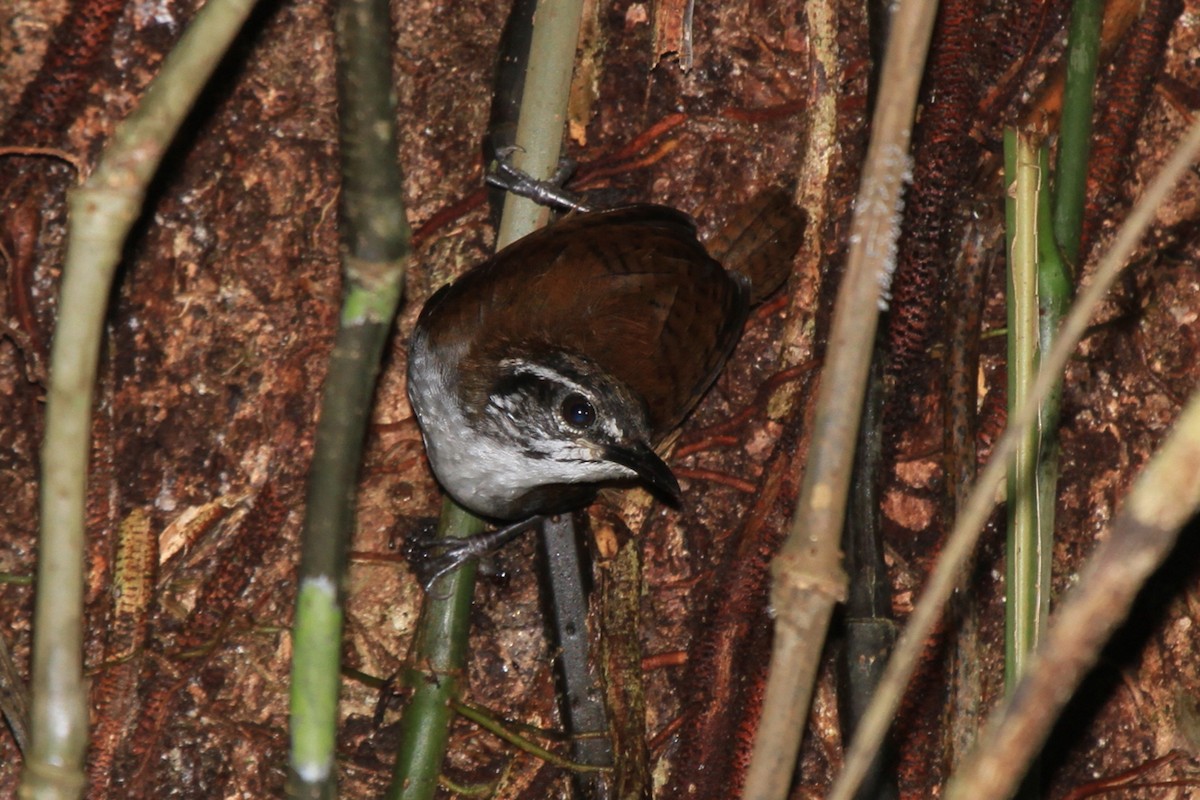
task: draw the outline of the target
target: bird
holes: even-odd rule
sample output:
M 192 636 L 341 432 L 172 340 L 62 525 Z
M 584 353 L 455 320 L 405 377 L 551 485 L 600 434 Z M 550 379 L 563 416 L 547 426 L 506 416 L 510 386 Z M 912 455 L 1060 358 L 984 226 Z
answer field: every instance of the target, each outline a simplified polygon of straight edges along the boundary
M 462 507 L 502 526 L 477 538 L 438 544 L 441 552 L 424 570 L 429 579 L 510 539 L 542 517 L 587 506 L 601 486 L 625 483 L 641 484 L 669 503 L 680 504 L 681 489 L 669 466 L 655 450 L 695 406 L 714 381 L 739 338 L 751 307 L 783 285 L 803 235 L 805 218 L 786 192 L 772 189 L 753 200 L 715 237 L 712 255 L 698 237 L 694 220 L 668 205 L 642 204 L 572 213 L 506 247 L 433 294 L 422 309 L 408 344 L 407 390 L 433 473 L 444 490 Z

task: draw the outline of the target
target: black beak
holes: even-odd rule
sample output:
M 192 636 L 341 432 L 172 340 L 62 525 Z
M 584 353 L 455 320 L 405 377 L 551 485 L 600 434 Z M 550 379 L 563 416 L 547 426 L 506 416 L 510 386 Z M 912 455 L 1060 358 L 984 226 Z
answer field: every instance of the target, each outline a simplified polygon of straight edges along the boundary
M 681 501 L 681 492 L 678 482 L 668 466 L 650 447 L 642 443 L 636 443 L 631 445 L 613 445 L 605 448 L 604 453 L 606 459 L 631 469 L 650 487 L 658 494 L 670 500 L 677 507 Z

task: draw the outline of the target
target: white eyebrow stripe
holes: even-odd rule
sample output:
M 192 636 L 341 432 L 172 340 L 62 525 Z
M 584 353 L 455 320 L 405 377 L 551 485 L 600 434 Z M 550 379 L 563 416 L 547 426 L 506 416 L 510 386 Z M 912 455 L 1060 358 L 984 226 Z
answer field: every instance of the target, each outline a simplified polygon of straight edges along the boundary
M 522 359 L 506 359 L 500 362 L 501 367 L 512 368 L 515 373 L 528 375 L 538 379 L 560 384 L 580 393 L 589 399 L 593 399 L 593 393 L 591 389 L 573 380 L 554 369 L 545 367 Z

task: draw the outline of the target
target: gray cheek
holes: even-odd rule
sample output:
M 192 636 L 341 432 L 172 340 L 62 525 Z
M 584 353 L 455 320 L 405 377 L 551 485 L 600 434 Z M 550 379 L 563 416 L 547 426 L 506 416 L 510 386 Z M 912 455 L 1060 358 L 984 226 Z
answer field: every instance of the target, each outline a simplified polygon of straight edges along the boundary
M 496 438 L 513 440 L 519 442 L 529 438 L 529 433 L 524 425 L 511 408 L 507 408 L 498 404 L 490 404 L 486 414 L 482 417 L 486 433 Z

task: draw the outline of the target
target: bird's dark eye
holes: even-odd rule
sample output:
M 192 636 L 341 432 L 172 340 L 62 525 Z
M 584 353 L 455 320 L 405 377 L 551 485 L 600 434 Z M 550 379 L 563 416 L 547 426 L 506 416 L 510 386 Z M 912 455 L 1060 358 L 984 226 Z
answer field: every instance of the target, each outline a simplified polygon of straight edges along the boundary
M 594 407 L 582 394 L 572 393 L 565 397 L 560 408 L 561 418 L 570 426 L 580 429 L 590 428 L 596 419 L 596 412 Z

